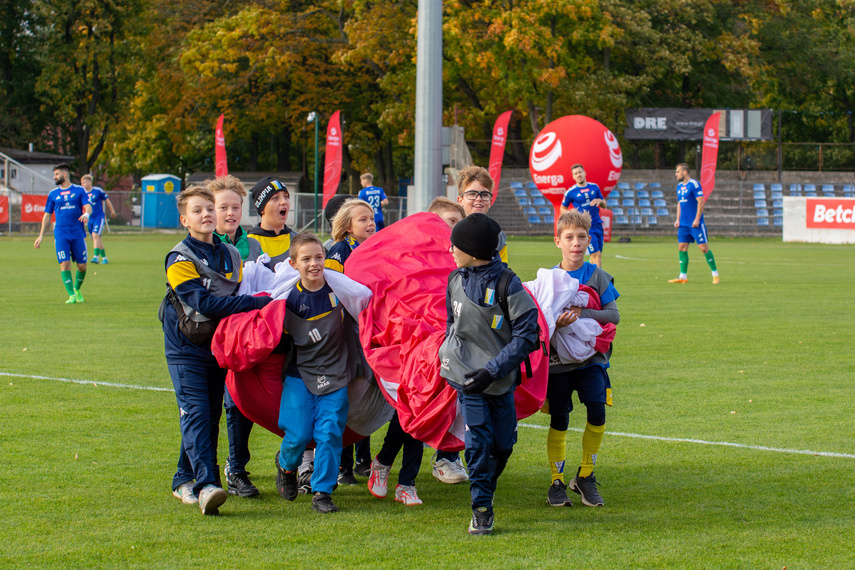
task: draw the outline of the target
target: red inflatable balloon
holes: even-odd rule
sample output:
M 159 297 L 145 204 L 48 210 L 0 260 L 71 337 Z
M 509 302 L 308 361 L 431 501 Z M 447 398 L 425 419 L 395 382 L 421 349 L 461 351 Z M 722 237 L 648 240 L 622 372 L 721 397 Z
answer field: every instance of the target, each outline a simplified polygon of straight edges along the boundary
M 571 174 L 573 164 L 581 164 L 585 167 L 587 181 L 597 184 L 606 198 L 616 186 L 620 176 L 623 161 L 621 151 L 615 135 L 601 123 L 591 118 L 579 115 L 573 115 L 560 118 L 550 123 L 543 129 L 535 140 L 530 153 L 530 166 L 533 180 L 543 194 L 554 206 L 557 213 L 565 191 L 575 184 Z

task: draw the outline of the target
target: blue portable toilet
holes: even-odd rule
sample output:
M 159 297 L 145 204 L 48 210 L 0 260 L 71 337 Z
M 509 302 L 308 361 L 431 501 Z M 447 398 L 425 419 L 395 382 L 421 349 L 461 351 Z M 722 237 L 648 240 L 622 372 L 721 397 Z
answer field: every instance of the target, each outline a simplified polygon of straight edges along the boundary
M 160 228 L 180 228 L 179 214 L 177 210 L 176 199 L 181 187 L 181 181 L 179 177 L 168 174 L 151 174 L 142 178 L 142 204 L 141 227 Z

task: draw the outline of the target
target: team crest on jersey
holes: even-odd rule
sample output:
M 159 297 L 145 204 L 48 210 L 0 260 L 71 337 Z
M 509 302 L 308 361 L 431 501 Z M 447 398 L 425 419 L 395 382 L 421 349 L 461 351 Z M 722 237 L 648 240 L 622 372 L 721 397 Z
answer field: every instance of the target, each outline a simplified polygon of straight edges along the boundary
M 504 321 L 504 316 L 500 315 L 494 315 L 492 320 L 491 327 L 492 328 L 497 330 L 500 329 Z
M 449 362 L 449 358 L 444 358 L 442 359 L 441 360 L 441 367 L 446 370 L 450 370 Z
M 329 297 L 332 307 L 336 307 L 338 304 L 338 300 L 335 294 L 333 293 L 329 293 Z
M 325 376 L 326 375 L 317 377 L 317 389 L 321 389 L 329 385 L 329 381 L 328 381 Z
M 494 304 L 495 300 L 495 292 L 493 289 L 487 288 L 485 293 L 485 297 L 484 300 L 485 304 L 490 305 Z

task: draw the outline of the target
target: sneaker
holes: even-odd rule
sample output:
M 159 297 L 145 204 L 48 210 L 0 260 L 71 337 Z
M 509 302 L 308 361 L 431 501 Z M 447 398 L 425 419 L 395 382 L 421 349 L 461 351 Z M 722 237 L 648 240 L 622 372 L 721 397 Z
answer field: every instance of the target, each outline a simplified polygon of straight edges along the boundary
M 677 277 L 679 278 L 673 279 L 668 281 L 668 283 L 683 283 L 683 284 L 688 282 L 687 278 L 681 278 Z
M 402 503 L 407 506 L 424 504 L 417 494 L 415 486 L 397 485 L 395 491 L 395 500 Z
M 715 285 L 720 283 L 720 277 L 718 276 L 713 276 L 713 279 L 712 284 Z
M 462 462 L 459 458 L 452 462 L 447 459 L 442 459 L 436 460 L 436 452 L 432 459 L 432 472 L 433 476 L 443 483 L 452 484 L 460 483 L 469 480 L 468 474 L 462 464 Z
M 358 483 L 354 475 L 353 471 L 341 468 L 337 480 L 338 484 L 343 485 L 357 485 Z
M 370 476 L 371 468 L 371 461 L 363 462 L 355 465 L 353 470 L 354 474 L 362 477 L 366 477 L 366 478 Z
M 188 481 L 178 486 L 173 492 L 173 496 L 181 500 L 185 504 L 198 504 L 199 500 L 197 496 L 193 492 L 193 481 Z
M 202 514 L 207 515 L 215 515 L 219 514 L 218 508 L 226 501 L 228 494 L 222 488 L 209 484 L 204 487 L 200 492 L 198 496 L 198 501 Z
M 251 497 L 259 495 L 259 490 L 253 484 L 248 477 L 249 473 L 241 473 L 231 474 L 227 465 L 224 469 L 224 473 L 227 485 L 227 490 L 229 494 L 241 497 Z
M 75 294 L 76 302 L 79 303 L 83 303 L 84 299 L 79 289 L 75 289 Z
M 312 500 L 312 509 L 319 512 L 324 513 L 338 512 L 340 510 L 332 501 L 330 494 L 323 492 L 314 493 Z
M 279 455 L 277 452 L 276 459 L 277 474 L 276 481 L 277 490 L 284 499 L 291 501 L 295 500 L 297 496 L 297 475 L 296 471 L 287 471 L 280 466 L 279 461 Z
M 388 466 L 379 463 L 375 457 L 371 464 L 371 472 L 367 484 L 369 492 L 374 496 L 378 498 L 385 498 L 388 492 L 387 487 L 388 480 L 392 465 Z
M 483 535 L 492 534 L 494 517 L 491 510 L 486 507 L 479 507 L 474 509 L 472 519 L 468 530 L 469 534 L 478 535 Z
M 313 475 L 314 467 L 314 463 L 312 463 L 306 470 L 301 473 L 298 473 L 298 494 L 312 494 L 311 479 Z
M 98 255 L 94 255 L 91 260 L 92 263 L 94 264 L 98 264 L 100 263 L 100 259 Z
M 105 255 L 101 260 L 101 263 L 104 264 L 109 264 L 108 259 Z
M 560 480 L 556 479 L 553 482 L 548 491 L 547 500 L 548 505 L 555 507 L 572 506 L 572 503 L 566 492 L 567 486 Z
M 73 304 L 77 303 L 77 299 L 76 295 L 71 295 L 67 301 L 64 303 L 69 304 Z
M 604 502 L 597 489 L 598 484 L 593 472 L 587 477 L 580 477 L 577 470 L 577 474 L 570 483 L 569 486 L 573 491 L 580 495 L 582 503 L 588 506 L 594 507 L 599 506 L 603 506 Z

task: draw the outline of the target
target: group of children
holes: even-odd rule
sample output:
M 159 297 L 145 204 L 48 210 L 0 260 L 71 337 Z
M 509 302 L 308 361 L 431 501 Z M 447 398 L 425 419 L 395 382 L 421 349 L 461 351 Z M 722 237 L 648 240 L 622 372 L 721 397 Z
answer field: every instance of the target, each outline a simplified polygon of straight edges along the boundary
M 294 500 L 303 486 L 302 473 L 309 473 L 313 509 L 326 513 L 338 510 L 330 495 L 349 465 L 353 470 L 353 450 L 342 455 L 342 440 L 348 409 L 347 385 L 357 371 L 351 364 L 356 321 L 324 270 L 342 271 L 352 251 L 376 232 L 375 209 L 362 199 L 340 200 L 332 220 L 333 241 L 326 248 L 313 234 L 296 234 L 286 225 L 290 199 L 288 189 L 275 178 L 262 179 L 252 190 L 251 199 L 261 217 L 259 225 L 246 232 L 240 226 L 245 189 L 236 178 L 226 177 L 184 190 L 178 197 L 179 220 L 189 233 L 166 257 L 167 294 L 161 306 L 167 363 L 176 393 L 182 438 L 172 493 L 185 503 L 198 504 L 203 514 L 216 514 L 229 493 L 245 497 L 258 494 L 245 469 L 250 457 L 248 439 L 252 423 L 240 413 L 224 387 L 225 370 L 220 369 L 211 353 L 211 336 L 218 320 L 230 314 L 256 309 L 285 317 L 280 350 L 290 355 L 283 376 L 279 426 L 285 433 L 277 458 L 277 489 L 286 500 Z M 492 201 L 493 183 L 485 168 L 469 167 L 459 173 L 457 202 L 439 197 L 429 208 L 451 226 L 451 254 L 458 268 L 450 274 L 446 296 L 447 328 L 437 364 L 441 375 L 455 391 L 465 424 L 466 473 L 458 453 L 438 452 L 432 463 L 453 482 L 469 479 L 472 511 L 470 534 L 489 534 L 493 527 L 493 494 L 518 436 L 513 393 L 520 380 L 520 365 L 538 344 L 538 311 L 534 300 L 507 266 L 506 239 L 498 224 L 486 214 Z M 588 409 L 588 421 L 582 440 L 583 460 L 569 486 L 590 506 L 602 505 L 593 470 L 605 423 L 605 405 L 611 405 L 611 389 L 607 372 L 610 350 L 571 366 L 551 361 L 547 407 L 552 419 L 546 446 L 552 473 L 546 501 L 552 506 L 569 506 L 564 479 L 565 441 L 573 390 Z M 591 222 L 589 214 L 572 211 L 560 217 L 554 244 L 563 252 L 559 267 L 599 293 L 602 310 L 571 307 L 556 320 L 560 328 L 580 317 L 617 324 L 619 317 L 612 277 L 584 260 Z M 404 431 L 394 416 L 380 452 L 370 461 L 368 487 L 373 496 L 386 497 L 387 480 L 397 453 L 405 451 L 394 497 L 406 505 L 422 504 L 414 488 L 424 446 Z M 244 262 L 257 260 L 266 253 L 271 271 L 283 260 L 299 273 L 299 279 L 283 297 L 237 295 Z M 222 488 L 217 461 L 217 434 L 224 395 L 229 439 L 229 458 L 225 470 L 227 491 Z M 313 460 L 305 448 L 313 440 L 315 444 Z M 356 466 L 368 462 L 357 450 Z M 498 285 L 504 275 L 507 287 L 500 291 Z

